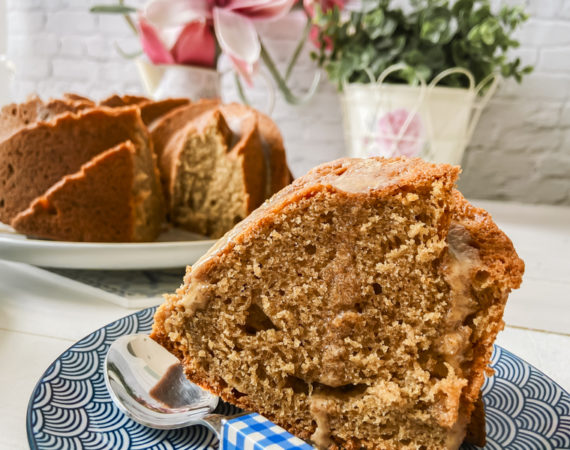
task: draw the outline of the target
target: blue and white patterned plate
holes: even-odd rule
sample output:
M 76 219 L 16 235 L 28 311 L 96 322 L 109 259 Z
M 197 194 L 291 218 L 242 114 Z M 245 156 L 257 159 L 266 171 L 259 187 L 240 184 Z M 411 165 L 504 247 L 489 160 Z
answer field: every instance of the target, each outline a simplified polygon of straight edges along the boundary
M 130 420 L 115 407 L 106 390 L 102 370 L 104 359 L 110 344 L 120 336 L 135 333 L 147 333 L 151 330 L 154 308 L 149 308 L 114 322 L 82 339 L 61 355 L 46 371 L 33 391 L 28 408 L 27 421 L 28 438 L 31 449 L 191 449 L 216 448 L 217 440 L 203 427 L 193 427 L 170 431 L 147 428 Z M 483 392 L 487 421 L 487 449 L 570 449 L 570 395 L 542 373 L 506 350 L 496 346 L 492 360 L 496 375 L 485 382 Z M 236 413 L 236 408 L 223 403 L 218 410 L 223 413 Z M 462 450 L 473 450 L 478 447 L 463 445 Z

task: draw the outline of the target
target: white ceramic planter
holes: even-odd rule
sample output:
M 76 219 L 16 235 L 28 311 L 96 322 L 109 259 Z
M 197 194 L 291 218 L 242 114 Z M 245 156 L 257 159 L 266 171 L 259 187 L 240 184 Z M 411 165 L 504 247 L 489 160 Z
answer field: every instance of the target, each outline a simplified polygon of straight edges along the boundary
M 173 97 L 186 97 L 193 101 L 203 98 L 219 98 L 221 95 L 221 75 L 217 70 L 190 66 L 180 65 L 154 65 L 141 58 L 136 60 L 137 68 L 143 84 L 148 95 L 157 100 Z
M 141 58 L 136 60 L 137 68 L 143 85 L 148 96 L 156 100 L 175 97 L 184 97 L 194 101 L 205 98 L 222 98 L 222 78 L 227 75 L 232 75 L 234 70 L 230 69 L 221 72 L 216 70 L 182 65 L 154 65 Z M 257 75 L 263 82 L 265 105 L 257 107 L 270 116 L 275 104 L 275 90 L 272 80 L 262 72 Z
M 403 156 L 419 156 L 429 161 L 460 164 L 466 147 L 479 117 L 481 111 L 496 88 L 497 82 L 495 77 L 485 80 L 476 88 L 471 84 L 469 89 L 443 87 L 435 85 L 444 77 L 455 72 L 455 69 L 444 73 L 428 86 L 414 86 L 384 83 L 358 84 L 347 84 L 341 94 L 346 143 L 349 155 L 357 157 L 382 156 L 386 157 Z M 484 96 L 479 95 L 480 89 L 490 81 L 492 82 Z M 467 77 L 472 80 L 470 73 Z

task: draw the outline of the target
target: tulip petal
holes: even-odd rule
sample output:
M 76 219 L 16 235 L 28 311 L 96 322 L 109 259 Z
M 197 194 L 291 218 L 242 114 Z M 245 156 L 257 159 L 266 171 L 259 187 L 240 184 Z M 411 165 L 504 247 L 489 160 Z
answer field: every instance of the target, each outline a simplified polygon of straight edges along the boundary
M 174 59 L 160 38 L 156 29 L 141 16 L 139 14 L 139 27 L 141 43 L 144 52 L 154 64 L 170 64 L 174 63 Z
M 274 20 L 282 17 L 288 13 L 297 0 L 233 0 L 226 8 L 248 17 L 251 19 L 267 20 L 269 19 Z
M 214 36 L 210 26 L 203 22 L 192 22 L 184 27 L 171 51 L 174 61 L 178 64 L 196 65 L 211 68 L 215 68 L 216 64 L 216 45 Z
M 211 8 L 208 4 L 208 0 L 152 0 L 145 5 L 143 16 L 154 25 L 160 28 L 172 27 L 176 26 L 185 25 L 190 22 L 211 18 Z
M 249 86 L 253 86 L 253 82 L 252 77 L 256 72 L 258 68 L 258 63 L 253 64 L 249 64 L 241 60 L 235 58 L 231 56 L 229 56 L 232 63 L 237 72 L 239 73 Z
M 223 52 L 227 54 L 234 60 L 242 61 L 246 65 L 252 68 L 259 58 L 260 54 L 260 45 L 254 25 L 248 18 L 229 10 L 215 7 L 213 11 L 213 17 L 216 36 Z

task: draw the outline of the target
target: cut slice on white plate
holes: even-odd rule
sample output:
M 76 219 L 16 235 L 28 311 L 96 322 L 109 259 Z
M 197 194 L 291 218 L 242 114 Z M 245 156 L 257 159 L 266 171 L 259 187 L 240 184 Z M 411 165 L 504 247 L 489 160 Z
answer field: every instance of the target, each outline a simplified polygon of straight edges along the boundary
M 23 235 L 15 232 L 11 227 L 0 223 L 0 259 L 31 264 L 44 267 L 61 268 L 108 270 L 151 269 L 182 267 L 195 262 L 216 242 L 201 235 L 174 228 L 162 233 L 156 242 L 142 243 L 94 243 L 70 242 L 30 239 Z

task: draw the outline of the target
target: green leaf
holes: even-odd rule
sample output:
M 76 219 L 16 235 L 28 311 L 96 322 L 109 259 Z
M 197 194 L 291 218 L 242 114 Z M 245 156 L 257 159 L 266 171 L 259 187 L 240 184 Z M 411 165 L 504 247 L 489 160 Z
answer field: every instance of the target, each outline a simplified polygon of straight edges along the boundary
M 470 26 L 474 26 L 481 23 L 489 17 L 492 17 L 492 14 L 490 10 L 490 7 L 487 1 L 478 9 L 470 15 L 469 20 Z
M 137 9 L 135 8 L 124 5 L 96 5 L 90 8 L 90 12 L 94 13 L 117 14 L 128 14 L 137 12 Z
M 470 13 L 473 7 L 473 0 L 457 0 L 453 6 L 451 11 L 454 16 L 458 16 L 468 14 Z
M 493 45 L 495 42 L 495 35 L 500 27 L 498 21 L 494 18 L 490 18 L 481 24 L 480 29 L 480 36 L 483 43 L 487 45 Z
M 385 18 L 383 10 L 379 9 L 377 10 L 365 15 L 363 21 L 363 28 L 371 39 L 375 39 L 383 35 L 382 32 L 382 27 L 384 24 Z
M 398 24 L 394 18 L 390 17 L 386 17 L 382 24 L 378 29 L 376 33 L 376 37 L 382 37 L 389 36 L 393 34 Z
M 437 74 L 448 68 L 463 67 L 472 72 L 477 82 L 496 72 L 517 79 L 529 73 L 533 68 L 522 68 L 515 58 L 508 57 L 508 52 L 519 45 L 513 37 L 513 33 L 527 17 L 522 8 L 506 6 L 494 13 L 491 9 L 489 0 L 411 0 L 405 10 L 393 6 L 391 0 L 363 0 L 364 8 L 347 16 L 336 8 L 317 14 L 315 20 L 319 22 L 321 41 L 332 42 L 332 51 L 322 47 L 318 50 L 316 59 L 320 66 L 325 68 L 330 78 L 340 87 L 346 79 L 350 82 L 369 82 L 369 73 L 377 76 L 390 65 L 401 62 L 407 64 L 406 69 L 390 76 L 388 81 L 395 82 L 417 83 L 422 76 L 428 82 Z M 450 86 L 466 86 L 465 76 L 452 76 L 443 80 L 442 84 Z

